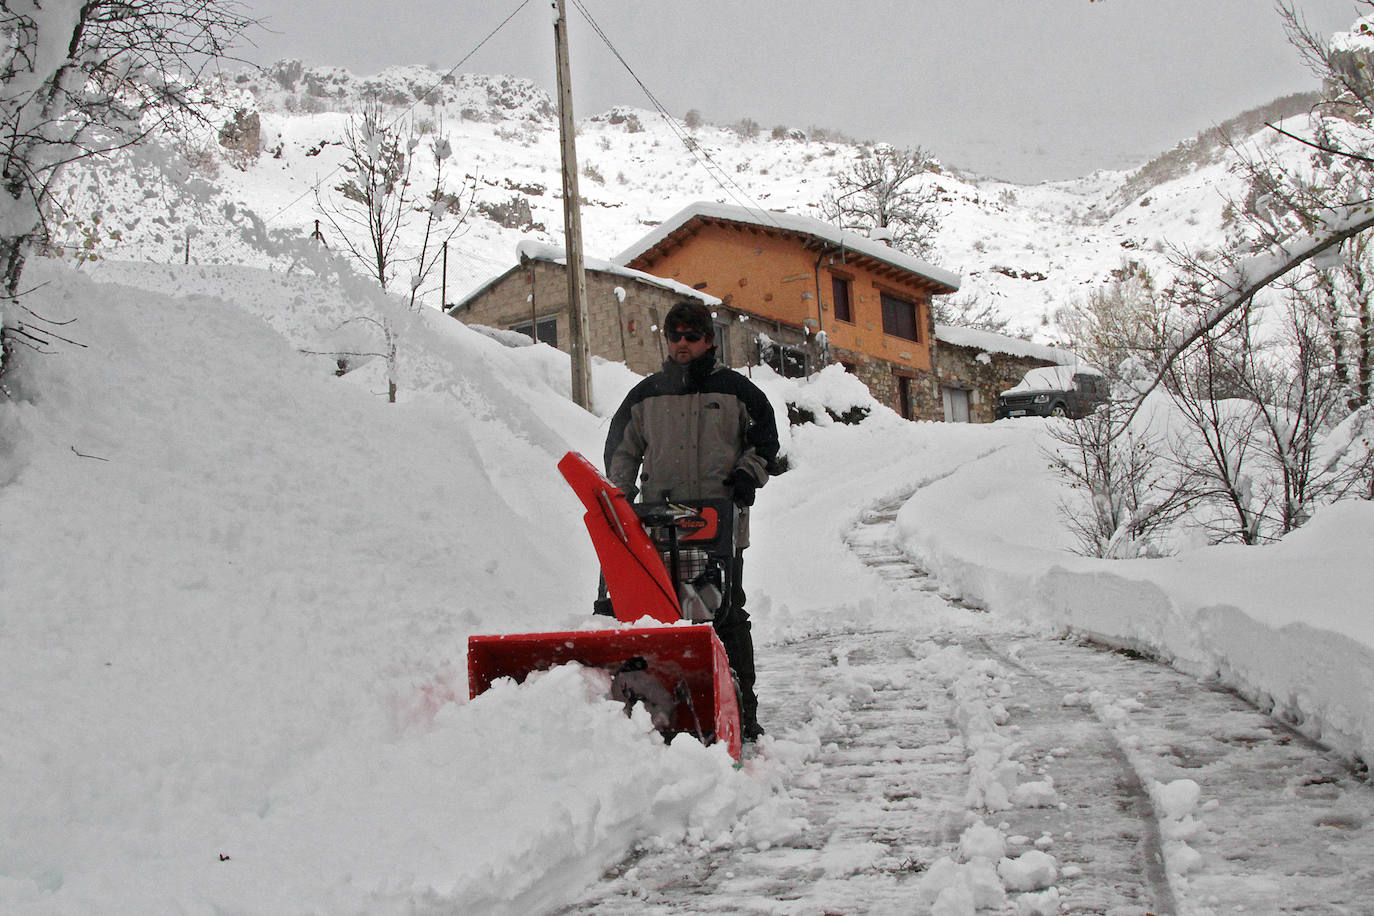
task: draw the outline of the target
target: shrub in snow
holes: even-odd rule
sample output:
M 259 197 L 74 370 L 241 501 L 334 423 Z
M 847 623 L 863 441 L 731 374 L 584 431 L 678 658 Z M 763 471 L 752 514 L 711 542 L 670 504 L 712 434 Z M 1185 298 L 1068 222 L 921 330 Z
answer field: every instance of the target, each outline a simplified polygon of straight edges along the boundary
M 1160 438 L 1149 429 L 1148 417 L 1140 419 L 1110 401 L 1086 417 L 1048 429 L 1054 445 L 1046 450 L 1052 468 L 1073 493 L 1060 502 L 1060 513 L 1078 541 L 1078 552 L 1085 556 L 1119 559 L 1158 555 L 1164 552 L 1158 543 L 1162 535 L 1187 509 L 1193 496 L 1186 483 L 1192 478 L 1161 460 Z
M 780 380 L 785 387 L 783 394 L 787 407 L 789 421 L 793 426 L 808 422 L 827 427 L 833 423 L 856 424 L 870 416 L 877 403 L 863 383 L 838 364 L 828 366 L 807 378 Z

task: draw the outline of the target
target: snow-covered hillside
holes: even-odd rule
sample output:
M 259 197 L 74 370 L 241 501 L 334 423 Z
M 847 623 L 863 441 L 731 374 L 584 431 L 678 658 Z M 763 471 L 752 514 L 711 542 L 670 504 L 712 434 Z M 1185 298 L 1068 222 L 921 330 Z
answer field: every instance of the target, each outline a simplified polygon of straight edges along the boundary
M 450 249 L 446 296 L 450 302 L 512 264 L 520 239 L 562 244 L 562 210 L 556 113 L 548 95 L 527 80 L 464 74 L 449 78 L 423 67 L 393 68 L 371 78 L 289 62 L 228 80 L 211 126 L 68 173 L 69 188 L 60 195 L 68 214 L 56 238 L 67 254 L 174 263 L 191 262 L 285 267 L 317 258 L 311 238 L 321 214 L 316 192 L 328 201 L 343 178 L 341 139 L 350 114 L 366 96 L 380 99 L 390 116 L 410 115 L 422 141 L 413 184 L 428 188 L 433 165 L 425 151 L 436 137 L 448 137 L 455 153 L 447 166 L 456 183 L 470 175 L 479 205 Z M 944 210 L 934 261 L 964 277 L 962 298 L 986 302 L 1010 321 L 1010 330 L 1046 343 L 1055 340 L 1054 311 L 1108 281 L 1127 259 L 1166 274 L 1168 247 L 1202 247 L 1220 236 L 1225 195 L 1239 193 L 1223 152 L 1189 144 L 1137 172 L 1101 172 L 1078 180 L 1021 186 L 962 173 L 954 162 L 926 178 L 939 188 Z M 764 131 L 753 137 L 704 123 L 691 129 L 646 109 L 619 108 L 581 118 L 577 140 L 587 256 L 608 259 L 685 205 L 698 199 L 813 215 L 818 202 L 858 150 L 848 142 L 809 139 L 805 131 Z M 256 115 L 258 131 L 252 153 L 221 147 L 218 130 L 225 124 Z M 422 287 L 423 299 L 438 306 L 442 281 L 436 271 Z M 1260 134 L 1258 142 L 1277 145 L 1279 137 Z M 419 219 L 407 238 L 413 252 Z M 926 143 L 938 156 L 939 136 Z M 324 236 L 338 250 L 325 221 Z

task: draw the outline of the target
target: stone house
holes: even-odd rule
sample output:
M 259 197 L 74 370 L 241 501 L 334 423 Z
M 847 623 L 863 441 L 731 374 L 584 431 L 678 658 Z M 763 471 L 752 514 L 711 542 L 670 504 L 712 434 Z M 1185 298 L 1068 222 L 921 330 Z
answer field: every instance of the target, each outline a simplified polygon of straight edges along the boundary
M 804 216 L 699 201 L 680 211 L 620 254 L 614 263 L 672 280 L 718 298 L 722 304 L 750 315 L 804 329 L 807 347 L 793 357 L 811 367 L 838 361 L 864 381 L 876 399 L 911 419 L 943 419 L 944 409 L 936 367 L 936 344 L 930 298 L 958 291 L 960 277 L 877 241 Z
M 777 368 L 793 370 L 786 373 L 799 376 L 816 365 L 793 366 L 792 353 L 806 353 L 809 335 L 803 326 L 750 314 L 722 302 L 719 298 L 674 281 L 596 259 L 584 259 L 586 281 L 590 352 L 595 356 L 625 363 L 633 371 L 643 375 L 658 370 L 667 354 L 659 322 L 676 301 L 692 298 L 709 306 L 715 315 L 717 345 L 721 360 L 734 368 L 760 364 L 759 336 L 770 342 L 762 356 Z M 517 264 L 481 286 L 452 307 L 448 313 L 466 323 L 518 331 L 566 351 L 570 335 L 565 253 L 562 249 L 525 241 L 517 248 Z
M 808 218 L 711 204 L 694 204 L 660 226 L 611 262 L 585 259 L 590 351 L 596 356 L 625 363 L 634 373 L 647 374 L 658 369 L 666 355 L 659 322 L 676 301 L 693 298 L 711 308 L 716 318 L 716 341 L 723 362 L 737 369 L 767 363 L 785 376 L 802 376 L 837 361 L 865 382 L 875 398 L 910 419 L 992 422 L 999 392 L 1013 386 L 1029 368 L 1072 362 L 1072 355 L 1000 334 L 933 324 L 929 297 L 955 291 L 958 277 L 874 241 Z M 565 350 L 570 336 L 565 254 L 562 249 L 529 241 L 519 244 L 516 265 L 477 288 L 449 311 L 465 323 L 515 330 Z

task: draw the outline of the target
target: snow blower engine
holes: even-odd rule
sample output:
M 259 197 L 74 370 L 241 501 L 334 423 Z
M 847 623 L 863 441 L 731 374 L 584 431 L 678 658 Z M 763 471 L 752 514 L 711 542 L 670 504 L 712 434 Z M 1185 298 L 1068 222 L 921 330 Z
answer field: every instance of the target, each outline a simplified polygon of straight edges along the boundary
M 678 733 L 691 733 L 704 743 L 723 742 L 733 757 L 741 757 L 741 738 L 737 692 L 723 647 L 710 622 L 730 593 L 738 520 L 736 508 L 730 499 L 634 505 L 581 454 L 569 451 L 557 466 L 586 509 L 584 520 L 602 569 L 603 593 L 596 603 L 596 612 L 614 617 L 622 625 L 615 628 L 561 632 L 470 636 L 468 647 L 469 697 L 477 697 L 503 676 L 522 682 L 530 673 L 574 662 L 608 671 L 612 675 L 611 696 L 630 706 L 643 703 L 657 729 L 669 740 Z M 642 625 L 646 617 L 656 625 Z

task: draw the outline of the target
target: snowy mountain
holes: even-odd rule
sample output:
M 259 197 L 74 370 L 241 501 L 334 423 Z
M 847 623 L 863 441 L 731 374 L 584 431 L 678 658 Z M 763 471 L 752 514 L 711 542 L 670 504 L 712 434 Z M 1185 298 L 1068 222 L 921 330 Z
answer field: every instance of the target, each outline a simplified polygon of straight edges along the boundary
M 445 76 L 423 67 L 391 68 L 371 78 L 284 61 L 265 71 L 244 72 L 225 81 L 212 123 L 179 137 L 70 174 L 58 243 L 69 254 L 176 263 L 190 261 L 285 266 L 310 254 L 323 201 L 337 200 L 345 125 L 364 98 L 377 98 L 389 118 L 409 117 L 420 140 L 412 184 L 422 190 L 432 181 L 433 158 L 424 153 L 437 138 L 447 138 L 455 151 L 447 166 L 455 184 L 472 181 L 476 206 L 449 252 L 446 292 L 450 302 L 512 264 L 521 239 L 562 244 L 562 210 L 556 111 L 548 95 L 527 80 L 477 75 Z M 1073 181 L 1021 186 L 968 174 L 951 166 L 927 177 L 939 190 L 944 212 L 933 260 L 965 278 L 960 298 L 989 303 L 1019 334 L 1053 342 L 1053 311 L 1106 281 L 1129 259 L 1166 275 L 1170 247 L 1201 247 L 1220 236 L 1226 197 L 1240 193 L 1217 130 L 1190 141 L 1132 172 L 1101 172 Z M 859 151 L 854 143 L 782 128 L 756 133 L 701 123 L 692 128 L 655 112 L 623 107 L 581 119 L 578 140 L 586 254 L 606 260 L 690 201 L 706 200 L 813 215 L 823 194 Z M 1280 149 L 1287 141 L 1266 132 L 1259 117 L 1239 118 L 1224 126 L 1241 139 Z M 421 286 L 422 299 L 437 306 L 443 281 L 437 271 Z M 1267 116 L 1306 111 L 1301 97 L 1274 103 Z M 418 249 L 418 218 L 402 239 L 409 256 Z M 325 220 L 322 232 L 334 251 L 341 247 Z M 938 153 L 938 136 L 926 145 Z

